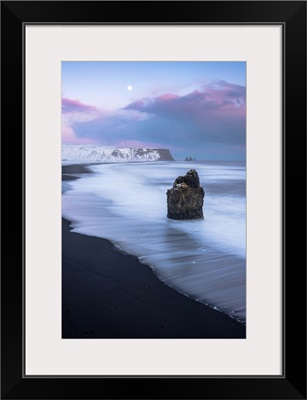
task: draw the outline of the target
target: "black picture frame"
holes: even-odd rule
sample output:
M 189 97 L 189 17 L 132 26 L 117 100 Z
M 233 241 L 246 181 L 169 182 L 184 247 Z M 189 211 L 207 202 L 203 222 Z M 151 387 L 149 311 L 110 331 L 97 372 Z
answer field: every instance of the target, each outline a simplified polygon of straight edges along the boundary
M 2 204 L 1 333 L 1 395 L 3 399 L 213 399 L 306 399 L 306 82 L 306 1 L 300 1 L 179 1 L 161 2 L 49 1 L 2 1 L 1 6 L 1 67 L 2 103 L 1 108 Z M 283 92 L 284 96 L 283 185 L 283 251 L 284 285 L 283 376 L 194 377 L 187 378 L 177 377 L 122 377 L 108 378 L 48 377 L 34 378 L 23 376 L 24 355 L 23 336 L 23 321 L 24 232 L 24 191 L 25 187 L 24 162 L 24 92 L 23 71 L 24 53 L 23 30 L 26 23 L 128 24 L 282 24 L 284 34 L 284 73 Z

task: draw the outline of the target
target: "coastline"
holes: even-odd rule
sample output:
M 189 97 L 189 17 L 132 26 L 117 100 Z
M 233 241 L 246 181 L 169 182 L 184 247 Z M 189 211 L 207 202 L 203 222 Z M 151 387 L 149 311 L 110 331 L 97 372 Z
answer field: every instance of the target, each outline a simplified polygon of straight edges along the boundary
M 69 221 L 62 218 L 62 338 L 69 338 L 219 338 L 245 338 L 246 326 L 220 312 L 181 294 L 159 280 L 150 267 L 139 262 L 137 257 L 122 252 L 112 244 L 109 240 L 71 232 Z M 72 174 L 89 172 L 84 165 L 62 166 L 62 172 L 63 182 L 78 178 Z

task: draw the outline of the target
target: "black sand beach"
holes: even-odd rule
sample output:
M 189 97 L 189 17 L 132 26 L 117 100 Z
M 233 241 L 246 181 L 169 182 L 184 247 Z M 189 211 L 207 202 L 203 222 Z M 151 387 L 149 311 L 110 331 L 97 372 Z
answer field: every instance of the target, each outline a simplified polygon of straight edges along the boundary
M 136 257 L 121 252 L 108 240 L 79 234 L 71 232 L 69 221 L 62 218 L 62 338 L 245 338 L 245 326 L 226 315 L 179 293 L 166 285 L 157 278 L 150 267 L 140 263 Z M 63 166 L 63 180 L 68 181 L 76 178 L 71 174 L 88 172 L 84 166 Z

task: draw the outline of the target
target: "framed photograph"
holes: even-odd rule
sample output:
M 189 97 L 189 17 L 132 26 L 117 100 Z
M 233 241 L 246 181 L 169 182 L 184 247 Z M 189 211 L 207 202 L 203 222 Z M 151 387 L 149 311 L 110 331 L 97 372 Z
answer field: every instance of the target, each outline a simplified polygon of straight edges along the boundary
M 248 2 L 221 1 L 177 2 L 16 2 L 1 2 L 2 48 L 2 125 L 3 189 L 2 298 L 2 345 L 1 394 L 3 399 L 143 399 L 150 398 L 233 399 L 306 399 L 306 3 L 302 1 Z M 16 239 L 17 226 L 22 235 L 22 241 Z

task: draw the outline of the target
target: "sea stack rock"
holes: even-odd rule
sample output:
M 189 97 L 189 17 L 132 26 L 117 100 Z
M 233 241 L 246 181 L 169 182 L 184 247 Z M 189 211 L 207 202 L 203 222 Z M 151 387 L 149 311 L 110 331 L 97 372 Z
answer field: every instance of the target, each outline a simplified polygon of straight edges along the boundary
M 182 220 L 203 218 L 203 205 L 205 193 L 203 187 L 200 186 L 199 178 L 196 170 L 192 169 L 184 176 L 179 176 L 174 182 L 172 189 L 167 190 L 167 204 L 168 210 L 167 217 L 171 219 Z

